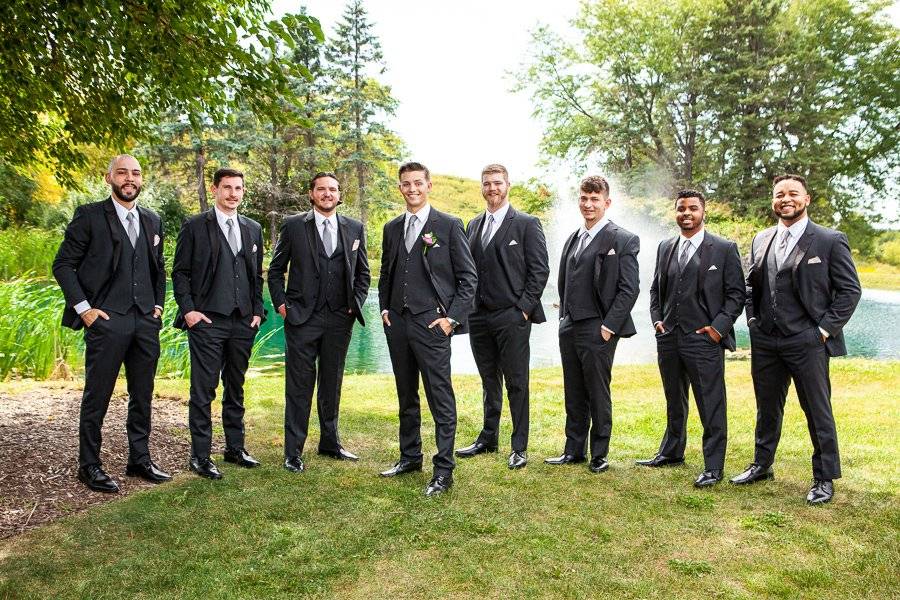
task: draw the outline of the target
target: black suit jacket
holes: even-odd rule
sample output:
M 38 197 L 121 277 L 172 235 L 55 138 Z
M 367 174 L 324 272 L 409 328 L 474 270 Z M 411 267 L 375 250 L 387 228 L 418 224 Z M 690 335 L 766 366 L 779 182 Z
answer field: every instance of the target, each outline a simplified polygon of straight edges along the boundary
M 111 197 L 103 201 L 79 206 L 67 228 L 52 267 L 53 273 L 65 296 L 66 306 L 62 318 L 62 324 L 76 330 L 83 326 L 83 322 L 74 310 L 75 305 L 86 300 L 95 308 L 100 306 L 108 293 L 112 275 L 117 271 L 123 243 L 130 243 L 121 233 L 122 228 Z M 148 254 L 151 258 L 150 270 L 156 306 L 164 306 L 166 277 L 163 253 L 163 237 L 162 224 L 158 215 L 150 209 L 137 206 L 141 228 L 140 237 L 148 246 Z
M 698 275 L 699 304 L 709 320 L 709 324 L 722 336 L 721 344 L 733 352 L 736 346 L 733 326 L 745 302 L 745 287 L 739 252 L 736 243 L 704 231 L 704 238 L 699 252 L 700 264 Z M 676 236 L 662 241 L 658 246 L 654 275 L 650 290 L 650 311 L 652 324 L 663 320 L 663 308 L 668 290 L 668 271 L 672 260 L 676 260 L 675 255 L 680 236 Z
M 187 329 L 183 315 L 203 306 L 215 276 L 220 250 L 220 230 L 213 207 L 207 211 L 193 216 L 184 221 L 177 240 L 172 275 L 174 294 L 179 310 L 173 325 L 180 329 Z M 262 231 L 259 223 L 242 215 L 237 215 L 248 278 L 252 286 L 251 291 L 253 314 L 265 320 L 266 312 L 263 305 L 262 290 L 262 264 L 263 252 Z
M 316 227 L 314 210 L 285 218 L 268 272 L 268 284 L 273 303 L 276 308 L 284 304 L 287 312 L 287 321 L 293 325 L 300 325 L 307 321 L 315 308 L 317 293 L 319 289 L 319 248 L 321 240 Z M 361 221 L 337 214 L 338 228 L 344 251 L 347 296 L 351 308 L 360 324 L 365 325 L 362 308 L 366 300 L 370 284 L 370 271 L 367 259 L 365 234 Z M 287 289 L 285 289 L 285 275 L 288 271 Z
M 592 269 L 592 289 L 594 293 L 594 299 L 603 315 L 602 325 L 620 337 L 630 337 L 636 334 L 636 330 L 630 314 L 639 294 L 639 274 L 637 256 L 639 249 L 639 237 L 610 221 L 595 237 L 589 246 L 599 245 Z M 558 288 L 560 299 L 560 319 L 562 319 L 565 305 L 565 285 L 568 257 L 573 244 L 577 241 L 579 231 L 575 231 L 567 240 L 563 248 L 559 271 Z
M 485 252 L 494 255 L 516 296 L 504 299 L 509 303 L 528 315 L 532 323 L 544 323 L 546 319 L 541 302 L 541 296 L 549 276 L 549 261 L 545 238 L 539 219 L 533 216 L 517 211 L 510 205 L 503 221 L 499 226 Z M 470 250 L 474 252 L 476 244 L 481 244 L 482 227 L 485 220 L 485 212 L 469 221 L 466 232 L 468 237 Z
M 459 323 L 453 333 L 466 333 L 468 317 L 474 307 L 474 299 L 477 283 L 477 272 L 460 219 L 439 211 L 431 206 L 428 220 L 422 229 L 422 233 L 434 232 L 438 243 L 423 252 L 423 261 L 431 289 L 438 300 L 445 316 Z M 388 309 L 391 303 L 391 294 L 394 271 L 404 239 L 404 213 L 386 223 L 383 230 L 382 257 L 379 284 L 380 311 Z
M 826 343 L 826 348 L 830 356 L 841 356 L 847 353 L 842 330 L 852 315 L 861 296 L 861 288 L 846 235 L 841 232 L 820 226 L 810 220 L 802 237 L 797 242 L 795 249 L 788 258 L 788 264 L 782 268 L 790 268 L 793 287 L 810 318 L 820 327 L 829 333 Z M 777 226 L 764 230 L 755 236 L 751 246 L 750 269 L 746 281 L 746 312 L 748 323 L 759 314 L 762 300 L 763 282 L 767 276 L 765 259 L 777 231 Z

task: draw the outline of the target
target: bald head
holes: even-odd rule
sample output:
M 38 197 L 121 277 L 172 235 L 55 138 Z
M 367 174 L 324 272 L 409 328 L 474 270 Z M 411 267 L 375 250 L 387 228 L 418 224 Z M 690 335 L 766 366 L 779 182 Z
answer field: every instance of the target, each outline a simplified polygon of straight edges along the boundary
M 132 205 L 140 193 L 142 186 L 142 171 L 139 163 L 132 155 L 122 154 L 114 157 L 110 162 L 105 178 L 111 189 L 112 198 L 125 205 Z

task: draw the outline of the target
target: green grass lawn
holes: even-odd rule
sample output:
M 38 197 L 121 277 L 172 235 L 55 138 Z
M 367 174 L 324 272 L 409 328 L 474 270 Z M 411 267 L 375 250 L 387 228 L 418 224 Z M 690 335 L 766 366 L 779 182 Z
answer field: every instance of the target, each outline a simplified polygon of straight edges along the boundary
M 810 441 L 794 394 L 789 399 L 774 481 L 738 488 L 726 483 L 702 492 L 690 486 L 701 465 L 699 422 L 692 407 L 686 466 L 660 470 L 634 467 L 634 459 L 653 455 L 664 426 L 663 401 L 655 365 L 615 367 L 613 384 L 614 422 L 610 472 L 593 476 L 584 465 L 551 468 L 541 462 L 564 446 L 561 370 L 533 371 L 530 464 L 523 472 L 505 469 L 509 427 L 505 413 L 500 453 L 459 461 L 452 493 L 428 500 L 422 494 L 428 472 L 384 481 L 376 473 L 397 458 L 396 403 L 392 377 L 376 375 L 346 377 L 340 429 L 346 446 L 364 457 L 359 463 L 340 463 L 315 456 L 316 431 L 307 443 L 307 472 L 298 476 L 282 470 L 282 379 L 261 376 L 248 384 L 248 448 L 266 464 L 250 472 L 222 462 L 225 479 L 214 483 L 184 473 L 172 482 L 0 543 L 0 597 L 68 598 L 119 597 L 291 598 L 301 596 L 352 598 L 511 597 L 710 598 L 896 598 L 900 569 L 900 447 L 899 364 L 859 360 L 832 361 L 834 399 L 845 477 L 837 482 L 835 502 L 819 508 L 808 508 L 804 499 L 810 480 Z M 751 460 L 755 410 L 747 361 L 728 362 L 729 432 L 728 477 L 737 473 Z M 480 392 L 477 377 L 456 377 L 459 411 L 458 446 L 470 443 L 480 427 Z M 433 426 L 426 408 L 423 429 L 425 454 L 433 453 Z M 159 393 L 187 395 L 184 381 L 161 381 Z

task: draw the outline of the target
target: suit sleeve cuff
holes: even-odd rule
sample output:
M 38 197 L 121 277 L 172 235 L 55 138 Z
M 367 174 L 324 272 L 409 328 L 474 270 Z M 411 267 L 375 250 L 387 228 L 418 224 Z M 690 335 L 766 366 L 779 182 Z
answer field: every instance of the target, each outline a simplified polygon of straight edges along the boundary
M 90 304 L 87 300 L 84 300 L 73 306 L 74 311 L 79 315 L 83 314 L 83 313 L 92 308 Z
M 714 331 L 715 331 L 717 335 L 721 338 L 723 337 L 721 333 L 718 329 L 711 325 L 710 324 L 710 328 Z

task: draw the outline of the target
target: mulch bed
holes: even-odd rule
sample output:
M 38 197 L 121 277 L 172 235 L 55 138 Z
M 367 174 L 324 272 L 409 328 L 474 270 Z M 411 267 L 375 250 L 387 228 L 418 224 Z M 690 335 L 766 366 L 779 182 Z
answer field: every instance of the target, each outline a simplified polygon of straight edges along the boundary
M 85 510 L 91 506 L 113 501 L 154 485 L 141 479 L 124 476 L 128 448 L 125 427 L 127 394 L 114 395 L 104 421 L 101 457 L 106 471 L 121 485 L 119 494 L 107 494 L 91 491 L 77 480 L 78 426 L 81 391 L 62 387 L 56 388 L 47 386 L 12 396 L 0 393 L 0 539 L 12 536 L 67 515 Z M 187 407 L 180 399 L 156 396 L 152 406 L 151 457 L 162 469 L 173 475 L 185 470 L 190 452 L 189 434 L 187 428 Z

